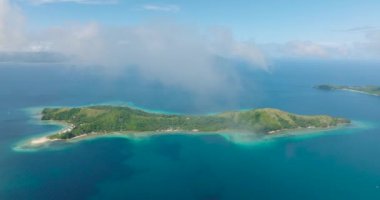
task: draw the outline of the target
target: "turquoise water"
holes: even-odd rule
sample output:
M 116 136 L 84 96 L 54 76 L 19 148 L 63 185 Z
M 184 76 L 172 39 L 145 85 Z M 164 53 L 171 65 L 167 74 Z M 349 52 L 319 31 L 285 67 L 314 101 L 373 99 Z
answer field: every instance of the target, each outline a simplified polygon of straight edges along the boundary
M 0 68 L 0 199 L 166 199 L 333 199 L 380 199 L 380 98 L 342 91 L 326 92 L 312 89 L 313 85 L 323 83 L 350 84 L 380 84 L 378 65 L 373 63 L 313 62 L 276 61 L 270 72 L 247 71 L 242 68 L 240 72 L 242 88 L 233 98 L 227 98 L 222 94 L 210 97 L 202 103 L 190 93 L 175 87 L 167 87 L 154 82 L 143 82 L 136 73 L 128 73 L 120 79 L 102 80 L 97 75 L 54 67 L 6 66 Z M 41 124 L 28 112 L 29 108 L 48 106 L 77 106 L 109 102 L 128 102 L 145 109 L 173 113 L 201 114 L 231 110 L 262 107 L 273 107 L 301 114 L 328 114 L 353 119 L 355 127 L 338 129 L 316 134 L 289 136 L 258 141 L 243 137 L 231 137 L 220 135 L 164 135 L 148 137 L 141 139 L 113 136 L 94 138 L 68 144 L 62 143 L 35 151 L 15 151 L 14 147 L 21 141 L 58 130 L 59 126 L 52 124 Z

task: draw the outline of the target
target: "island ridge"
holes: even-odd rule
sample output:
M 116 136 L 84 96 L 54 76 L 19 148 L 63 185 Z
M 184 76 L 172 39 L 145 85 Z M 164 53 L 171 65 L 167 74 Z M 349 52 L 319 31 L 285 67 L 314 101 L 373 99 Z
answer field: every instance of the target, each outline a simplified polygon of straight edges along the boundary
M 346 119 L 333 117 L 325 115 L 306 116 L 289 113 L 280 110 L 268 108 L 243 111 L 233 111 L 210 115 L 180 115 L 151 113 L 136 109 L 120 106 L 89 106 L 91 107 L 71 108 L 45 108 L 42 112 L 42 120 L 51 120 L 70 124 L 70 126 L 61 132 L 48 136 L 49 140 L 62 139 L 68 139 L 91 134 L 106 134 L 118 132 L 131 132 L 135 133 L 144 132 L 211 132 L 229 131 L 244 132 L 263 134 L 277 134 L 285 130 L 313 128 L 328 128 L 351 123 Z

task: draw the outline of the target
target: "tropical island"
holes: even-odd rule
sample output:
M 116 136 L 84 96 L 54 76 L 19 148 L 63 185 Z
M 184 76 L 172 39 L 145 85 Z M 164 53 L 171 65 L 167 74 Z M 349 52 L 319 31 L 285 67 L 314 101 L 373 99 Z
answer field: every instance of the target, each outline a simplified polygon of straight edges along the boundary
M 151 113 L 141 110 L 123 106 L 111 106 L 105 105 L 103 106 L 77 107 L 75 108 L 46 108 L 42 110 L 42 120 L 50 120 L 54 122 L 69 124 L 66 128 L 54 134 L 38 139 L 32 141 L 31 145 L 37 145 L 51 141 L 60 140 L 68 140 L 80 137 L 95 135 L 100 135 L 116 133 L 132 133 L 136 134 L 141 133 L 199 133 L 233 132 L 250 133 L 268 135 L 281 134 L 281 131 L 301 129 L 323 129 L 336 127 L 340 125 L 350 124 L 350 120 L 323 115 L 316 115 L 310 116 L 294 114 L 275 109 L 267 108 L 251 110 L 225 112 L 211 115 L 182 115 Z
M 325 85 L 319 85 L 314 87 L 321 90 L 331 91 L 332 90 L 343 90 L 353 92 L 357 92 L 367 94 L 369 95 L 380 96 L 380 86 L 345 86 L 333 85 L 323 84 Z

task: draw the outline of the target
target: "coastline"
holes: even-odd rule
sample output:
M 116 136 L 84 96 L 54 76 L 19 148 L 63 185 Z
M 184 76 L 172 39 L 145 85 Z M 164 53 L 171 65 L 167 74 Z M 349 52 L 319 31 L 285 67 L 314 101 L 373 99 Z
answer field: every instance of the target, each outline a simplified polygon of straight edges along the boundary
M 272 131 L 269 133 L 259 133 L 245 132 L 233 130 L 213 131 L 208 132 L 192 131 L 175 130 L 145 131 L 141 132 L 135 131 L 109 132 L 96 132 L 92 133 L 84 134 L 68 139 L 49 139 L 48 137 L 53 134 L 61 133 L 71 128 L 74 125 L 72 125 L 59 121 L 48 120 L 48 124 L 54 124 L 63 126 L 63 128 L 55 132 L 47 134 L 42 137 L 34 138 L 24 141 L 22 144 L 17 146 L 17 149 L 37 149 L 43 147 L 48 147 L 52 144 L 57 142 L 62 143 L 66 143 L 79 142 L 83 140 L 90 139 L 94 139 L 104 137 L 120 137 L 132 139 L 139 139 L 148 138 L 153 136 L 174 135 L 201 136 L 199 135 L 218 135 L 232 142 L 239 143 L 243 143 L 268 140 L 292 136 L 307 135 L 319 134 L 331 131 L 347 128 L 354 127 L 354 123 L 345 124 L 341 124 L 336 126 L 323 128 L 319 128 L 313 127 L 303 128 L 287 129 Z
M 49 139 L 48 136 L 52 135 L 65 130 L 72 125 L 62 121 L 45 120 L 41 120 L 42 116 L 42 110 L 47 106 L 36 106 L 23 108 L 21 110 L 30 116 L 29 123 L 39 125 L 54 125 L 59 126 L 59 130 L 52 132 L 47 132 L 31 136 L 24 139 L 14 144 L 13 150 L 18 151 L 22 151 L 40 148 L 47 147 L 51 144 L 57 142 L 64 142 L 75 141 L 81 138 L 88 138 L 101 135 L 106 135 L 104 134 L 89 134 L 77 136 L 69 140 L 55 139 Z M 178 114 L 173 112 L 166 112 L 157 110 L 153 110 L 147 109 L 137 106 L 133 102 L 117 101 L 113 101 L 109 102 L 104 102 L 85 104 L 75 105 L 70 107 L 77 108 L 85 106 L 99 106 L 106 105 L 123 106 L 127 106 L 133 108 L 142 110 L 148 112 L 163 114 Z M 69 105 L 52 105 L 48 108 L 58 108 L 67 106 Z M 115 133 L 111 133 L 112 135 Z
M 139 140 L 138 139 L 148 138 L 152 136 L 169 135 L 186 135 L 190 136 L 203 135 L 219 135 L 232 142 L 241 143 L 241 139 L 235 139 L 238 138 L 246 138 L 243 143 L 272 139 L 297 135 L 311 135 L 316 133 L 333 131 L 334 130 L 341 129 L 354 126 L 353 121 L 352 123 L 342 124 L 335 126 L 323 128 L 312 127 L 302 128 L 286 129 L 271 131 L 267 133 L 257 133 L 231 130 L 227 130 L 204 132 L 195 129 L 191 131 L 187 131 L 174 129 L 151 131 L 141 131 L 143 132 L 136 131 L 102 132 L 84 134 L 68 139 L 50 139 L 49 136 L 59 133 L 63 133 L 72 130 L 75 125 L 64 122 L 65 121 L 45 120 L 41 120 L 42 114 L 42 110 L 46 107 L 33 107 L 24 109 L 31 117 L 31 122 L 36 124 L 43 125 L 49 124 L 61 127 L 57 131 L 42 134 L 24 139 L 23 141 L 17 143 L 14 149 L 17 150 L 27 150 L 48 147 L 53 144 L 60 144 L 76 142 L 92 138 L 109 137 L 120 137 Z M 103 103 L 91 104 L 89 105 L 110 105 Z M 130 103 L 128 102 L 123 105 L 130 105 Z M 51 106 L 51 108 L 60 107 L 58 106 Z M 77 108 L 81 106 L 73 106 Z M 141 109 L 146 111 L 148 109 Z M 120 106 L 120 103 L 116 104 Z
M 357 93 L 366 94 L 367 95 L 380 97 L 380 95 L 376 94 L 372 94 L 370 93 L 357 90 L 351 89 L 341 89 L 339 90 L 353 92 Z

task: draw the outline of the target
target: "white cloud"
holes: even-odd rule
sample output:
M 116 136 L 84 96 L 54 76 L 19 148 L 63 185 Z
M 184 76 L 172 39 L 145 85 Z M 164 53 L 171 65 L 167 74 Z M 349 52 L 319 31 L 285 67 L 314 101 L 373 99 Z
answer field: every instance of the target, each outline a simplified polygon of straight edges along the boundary
M 373 26 L 356 26 L 358 27 L 353 27 L 345 29 L 339 29 L 333 31 L 344 32 L 365 32 L 375 30 L 379 30 L 379 27 Z
M 103 74 L 115 74 L 125 69 L 136 69 L 148 80 L 158 81 L 163 84 L 182 88 L 200 94 L 209 94 L 213 92 L 226 93 L 233 91 L 239 87 L 238 78 L 234 76 L 235 72 L 232 67 L 220 67 L 220 57 L 228 59 L 237 59 L 245 62 L 251 67 L 266 68 L 266 63 L 263 55 L 253 43 L 236 41 L 230 33 L 226 32 L 221 36 L 216 33 L 206 32 L 196 28 L 175 23 L 162 22 L 142 23 L 136 26 L 114 27 L 105 27 L 96 23 L 67 26 L 56 26 L 40 32 L 29 34 L 23 30 L 23 17 L 17 8 L 9 4 L 8 0 L 0 0 L 0 47 L 3 51 L 0 56 L 0 61 L 10 62 L 14 61 L 31 62 L 55 62 L 64 60 L 85 70 L 93 70 Z
M 353 42 L 348 41 L 336 43 L 330 42 L 325 42 L 303 41 L 298 40 L 280 44 L 281 43 L 261 44 L 260 47 L 268 57 L 277 58 L 294 58 L 298 59 L 302 58 L 321 59 L 334 59 L 357 60 L 369 60 L 380 61 L 380 31 L 378 27 L 370 26 L 360 26 L 347 29 L 339 30 L 343 34 L 357 34 L 363 38 Z
M 213 29 L 210 41 L 212 41 L 210 46 L 215 54 L 225 58 L 237 60 L 245 62 L 251 64 L 251 66 L 261 66 L 261 68 L 266 68 L 267 64 L 266 58 L 262 52 L 253 41 L 249 41 L 241 42 L 243 41 L 238 41 L 234 38 L 232 33 L 228 30 L 219 28 L 220 29 Z
M 285 46 L 287 53 L 288 53 L 295 56 L 302 57 L 325 57 L 329 56 L 328 52 L 327 47 L 319 44 L 308 41 L 294 41 L 287 43 Z
M 31 3 L 36 4 L 43 4 L 60 3 L 70 3 L 87 4 L 93 4 L 97 5 L 110 4 L 114 4 L 118 3 L 118 0 L 29 0 Z
M 143 23 L 134 26 L 114 27 L 105 27 L 96 23 L 58 26 L 30 35 L 24 29 L 25 20 L 19 9 L 14 5 L 10 4 L 8 0 L 0 0 L 0 62 L 10 62 L 14 61 L 29 62 L 60 62 L 64 61 L 87 70 L 97 71 L 101 74 L 115 74 L 125 69 L 134 69 L 140 72 L 145 79 L 156 81 L 169 86 L 180 87 L 195 93 L 201 94 L 220 93 L 225 94 L 239 89 L 239 79 L 233 66 L 220 66 L 220 59 L 244 61 L 248 67 L 266 69 L 268 62 L 261 49 L 266 49 L 265 54 L 283 58 L 321 58 L 325 59 L 338 58 L 365 58 L 369 55 L 376 58 L 380 58 L 380 31 L 371 31 L 366 35 L 366 39 L 359 43 L 336 44 L 332 43 L 320 43 L 309 41 L 294 41 L 283 44 L 261 45 L 259 49 L 253 41 L 238 41 L 229 30 L 219 29 L 211 31 L 205 31 L 197 28 L 176 23 L 161 22 Z M 155 7 L 151 5 L 146 9 L 173 12 L 173 7 Z M 54 0 L 56 2 L 65 2 L 88 3 L 90 0 Z M 39 0 L 34 2 L 47 3 L 52 3 L 53 0 Z M 107 1 L 91 1 L 92 3 L 99 2 L 105 3 Z
M 365 46 L 371 50 L 379 56 L 380 54 L 380 31 L 378 30 L 376 31 L 371 31 L 366 34 L 366 42 L 362 45 Z
M 352 44 L 348 43 L 321 43 L 309 41 L 293 41 L 282 44 L 269 44 L 261 45 L 262 49 L 265 49 L 266 54 L 272 57 L 277 58 L 292 58 L 301 59 L 305 58 L 310 59 L 344 59 L 351 58 L 349 59 L 355 58 L 359 59 L 361 57 L 354 54 L 355 49 Z
M 24 32 L 24 18 L 20 11 L 16 6 L 12 4 L 7 0 L 0 0 L 0 51 L 11 51 L 16 50 L 20 48 L 25 45 L 26 39 Z
M 365 40 L 361 42 L 357 42 L 353 44 L 353 47 L 357 50 L 357 54 L 361 55 L 363 57 L 373 59 L 373 58 L 380 59 L 380 31 L 378 30 L 374 30 L 372 31 L 368 31 L 365 35 Z
M 147 79 L 161 82 L 165 85 L 180 87 L 199 93 L 206 93 L 212 91 L 223 91 L 227 88 L 238 87 L 238 80 L 231 81 L 234 72 L 222 70 L 218 64 L 218 57 L 243 60 L 252 67 L 265 68 L 266 64 L 264 57 L 253 43 L 238 42 L 230 35 L 228 39 L 214 40 L 209 39 L 216 37 L 212 34 L 173 23 L 159 23 L 155 22 L 120 28 L 104 28 L 97 24 L 89 24 L 82 26 L 63 27 L 51 29 L 42 34 L 40 42 L 48 45 L 49 51 L 60 52 L 71 58 L 73 62 L 82 64 L 82 66 L 93 67 L 100 71 L 111 73 L 126 68 L 135 68 Z
M 142 10 L 152 11 L 169 12 L 179 12 L 181 9 L 181 7 L 177 5 L 170 4 L 166 5 L 149 4 L 146 4 L 142 6 Z

